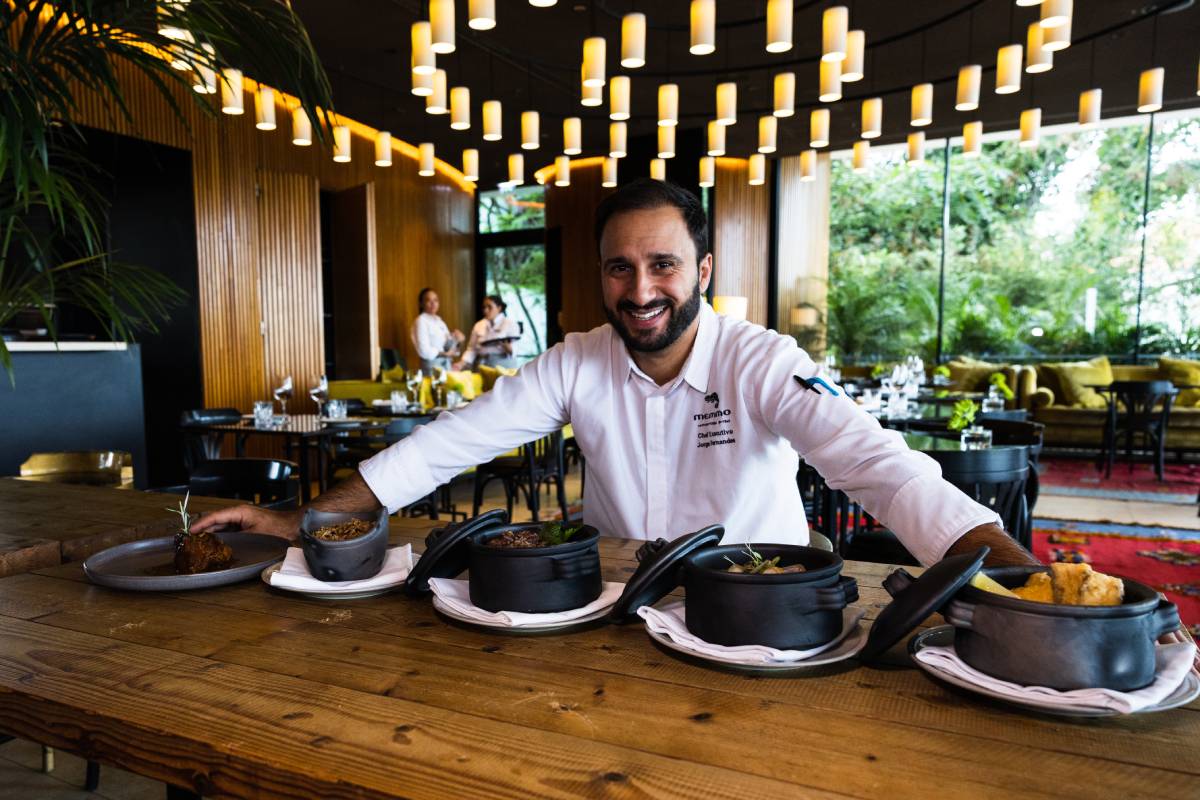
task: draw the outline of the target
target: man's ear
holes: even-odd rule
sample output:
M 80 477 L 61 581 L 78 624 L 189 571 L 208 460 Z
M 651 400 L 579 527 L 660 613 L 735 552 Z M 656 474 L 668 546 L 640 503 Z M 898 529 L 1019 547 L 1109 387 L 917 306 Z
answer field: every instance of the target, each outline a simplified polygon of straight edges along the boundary
M 713 261 L 712 253 L 708 253 L 700 261 L 698 266 L 699 278 L 699 286 L 702 294 L 707 292 L 712 277 Z

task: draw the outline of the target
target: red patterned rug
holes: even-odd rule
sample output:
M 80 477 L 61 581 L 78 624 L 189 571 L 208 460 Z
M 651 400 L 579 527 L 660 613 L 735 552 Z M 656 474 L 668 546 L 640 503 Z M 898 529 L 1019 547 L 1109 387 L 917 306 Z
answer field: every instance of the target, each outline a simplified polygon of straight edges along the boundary
M 1033 533 L 1033 553 L 1042 561 L 1086 562 L 1099 571 L 1140 581 L 1163 593 L 1179 607 L 1181 618 L 1195 636 L 1200 636 L 1200 540 L 1169 538 L 1098 532 L 1086 523 L 1062 523 L 1049 528 L 1044 521 L 1038 520 Z M 1151 534 L 1156 529 L 1141 529 Z
M 1200 489 L 1200 464 L 1166 464 L 1163 481 L 1158 481 L 1150 464 L 1142 463 L 1131 464 L 1118 462 L 1114 464 L 1110 478 L 1105 479 L 1092 460 L 1057 458 L 1042 458 L 1039 467 L 1041 489 L 1043 493 L 1099 497 L 1128 500 L 1147 500 L 1163 502 L 1195 503 Z

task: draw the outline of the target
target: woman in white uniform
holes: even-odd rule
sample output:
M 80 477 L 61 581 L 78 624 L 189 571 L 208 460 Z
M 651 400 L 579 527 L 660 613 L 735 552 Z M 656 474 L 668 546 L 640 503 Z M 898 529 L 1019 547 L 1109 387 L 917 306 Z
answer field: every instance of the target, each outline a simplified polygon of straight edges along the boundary
M 506 316 L 506 305 L 498 295 L 487 295 L 482 305 L 483 318 L 473 326 L 466 350 L 461 361 L 455 365 L 457 370 L 465 367 L 496 366 L 515 368 L 516 364 L 513 354 L 515 342 L 522 335 L 518 324 Z
M 438 295 L 432 288 L 423 288 L 418 297 L 418 308 L 420 313 L 414 321 L 411 330 L 411 339 L 417 352 L 423 374 L 431 375 L 434 367 L 450 368 L 450 357 L 456 354 L 458 346 L 465 338 L 459 329 L 451 331 L 438 314 L 440 303 Z

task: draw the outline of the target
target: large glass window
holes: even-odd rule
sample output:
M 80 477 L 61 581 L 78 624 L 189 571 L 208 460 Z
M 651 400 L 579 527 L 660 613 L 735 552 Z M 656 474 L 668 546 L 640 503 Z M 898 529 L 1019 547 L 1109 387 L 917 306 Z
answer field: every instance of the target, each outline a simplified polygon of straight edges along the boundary
M 521 326 L 521 340 L 516 343 L 514 355 L 522 363 L 542 353 L 547 348 L 547 297 L 545 250 L 543 236 L 545 221 L 545 189 L 540 184 L 482 193 L 479 197 L 479 243 L 482 253 L 483 277 L 483 293 L 500 297 L 507 307 L 505 314 Z
M 479 197 L 479 233 L 484 234 L 545 227 L 544 207 L 544 187 L 540 185 L 520 186 L 513 189 L 482 192 Z

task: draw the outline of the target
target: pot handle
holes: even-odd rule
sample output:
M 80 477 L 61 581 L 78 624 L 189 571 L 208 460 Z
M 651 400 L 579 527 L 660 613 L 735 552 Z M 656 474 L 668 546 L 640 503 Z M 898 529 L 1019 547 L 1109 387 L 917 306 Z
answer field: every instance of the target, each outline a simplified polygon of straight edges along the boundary
M 1150 624 L 1152 628 L 1152 639 L 1156 640 L 1164 634 L 1177 630 L 1181 624 L 1177 606 L 1164 598 L 1160 597 L 1159 601 L 1150 618 Z
M 796 596 L 790 605 L 790 609 L 799 613 L 807 613 L 820 610 L 832 610 L 839 611 L 859 599 L 857 580 L 852 577 L 843 575 L 835 585 L 806 591 Z
M 577 553 L 567 555 L 551 557 L 553 570 L 555 578 L 570 579 L 592 574 L 599 571 L 599 561 L 592 550 L 584 550 Z
M 974 612 L 976 608 L 975 604 L 964 602 L 956 599 L 950 601 L 942 610 L 943 617 L 955 628 L 972 629 Z

